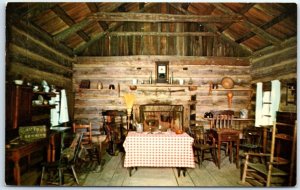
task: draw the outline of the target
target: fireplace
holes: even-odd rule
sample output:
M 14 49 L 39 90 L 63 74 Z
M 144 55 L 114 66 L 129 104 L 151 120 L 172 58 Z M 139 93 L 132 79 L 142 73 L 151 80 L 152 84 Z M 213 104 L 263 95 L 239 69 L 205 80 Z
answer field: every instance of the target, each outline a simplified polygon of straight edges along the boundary
M 141 123 L 143 123 L 144 127 L 144 131 L 150 131 L 150 127 L 152 131 L 158 130 L 165 131 L 170 128 L 173 129 L 182 129 L 183 127 L 183 114 L 184 106 L 182 105 L 159 104 L 158 104 L 147 104 L 143 105 L 139 105 L 139 119 Z

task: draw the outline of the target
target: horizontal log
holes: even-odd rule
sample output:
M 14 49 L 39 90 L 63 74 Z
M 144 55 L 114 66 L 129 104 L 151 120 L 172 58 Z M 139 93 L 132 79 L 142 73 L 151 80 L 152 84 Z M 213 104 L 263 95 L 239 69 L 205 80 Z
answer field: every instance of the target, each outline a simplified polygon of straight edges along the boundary
M 15 62 L 11 62 L 9 67 L 7 71 L 7 80 L 12 79 L 10 80 L 15 80 L 14 76 L 19 76 L 17 75 L 26 76 L 27 81 L 32 82 L 38 83 L 39 85 L 42 80 L 46 80 L 50 85 L 52 84 L 58 86 L 68 89 L 72 89 L 72 81 L 70 78 L 66 78 L 60 75 L 55 74 L 37 70 L 26 66 L 20 63 Z
M 122 21 L 139 22 L 153 22 L 151 23 L 160 22 L 194 22 L 213 23 L 220 22 L 224 23 L 229 22 L 237 22 L 242 20 L 242 16 L 235 16 L 225 15 L 227 16 L 221 15 L 223 16 L 215 15 L 214 16 L 208 15 L 182 15 L 168 14 L 146 13 L 131 13 L 127 12 L 125 13 L 117 12 L 119 13 L 113 12 L 101 12 L 90 15 L 89 18 L 99 21 L 110 21 L 114 22 L 114 21 L 118 22 Z
M 268 55 L 274 52 L 280 51 L 288 47 L 294 46 L 297 45 L 297 37 L 292 37 L 282 42 L 281 44 L 277 45 L 269 46 L 258 51 L 254 52 L 252 52 L 254 53 L 250 56 L 254 59 L 267 55 Z
M 44 62 L 49 65 L 47 66 L 53 67 L 57 69 L 60 69 L 66 72 L 72 73 L 72 69 L 65 66 L 63 66 L 53 61 L 41 56 L 41 55 L 18 46 L 12 43 L 10 43 L 8 49 L 13 52 L 15 53 L 13 54 L 19 54 L 27 57 L 33 60 L 35 60 L 40 62 Z
M 89 64 L 89 63 L 97 61 L 102 62 L 109 62 L 130 61 L 141 61 L 139 62 L 148 61 L 167 61 L 171 62 L 175 61 L 182 65 L 186 65 L 187 63 L 191 65 L 193 64 L 198 65 L 223 65 L 244 66 L 250 66 L 249 59 L 247 58 L 225 57 L 217 57 L 195 56 L 158 56 L 154 55 L 156 56 L 113 56 L 105 57 L 107 56 L 99 57 L 83 57 L 85 56 L 78 57 L 78 63 L 81 64 Z
M 252 59 L 252 66 L 253 68 L 264 67 L 268 67 L 280 62 L 291 59 L 297 58 L 297 46 L 293 46 L 274 52 L 264 56 L 258 58 Z
M 216 33 L 210 32 L 132 32 L 125 31 L 121 32 L 111 32 L 106 34 L 106 35 L 111 36 L 176 36 L 174 37 L 179 36 L 217 36 Z
M 60 64 L 67 67 L 71 68 L 72 64 L 75 60 L 68 57 L 60 52 L 57 51 L 31 36 L 28 33 L 24 32 L 13 26 L 11 32 L 13 33 L 11 34 L 12 38 L 9 41 L 19 46 L 29 50 L 30 51 L 37 53 L 44 57 Z
M 289 60 L 273 65 L 273 66 L 266 67 L 256 68 L 251 71 L 251 74 L 254 79 L 272 75 L 276 78 L 275 76 L 284 75 L 284 74 L 293 73 L 297 73 L 297 58 Z
M 71 49 L 64 45 L 60 43 L 55 42 L 50 35 L 36 27 L 32 24 L 29 22 L 20 21 L 14 25 L 19 28 L 23 31 L 25 31 L 31 36 L 32 36 L 42 43 L 43 43 L 48 47 L 54 49 L 56 50 L 54 51 L 60 52 L 60 53 L 65 55 L 66 57 L 64 58 L 69 58 L 72 62 L 72 60 L 74 57 L 74 55 Z M 53 48 L 54 47 L 56 48 Z
M 61 75 L 65 77 L 72 77 L 72 72 L 67 72 L 61 69 L 60 69 L 53 67 L 45 62 L 46 61 L 31 59 L 33 58 L 26 56 L 28 55 L 21 54 L 18 52 L 9 52 L 7 56 L 9 62 L 19 62 L 25 65 L 34 69 L 51 73 Z

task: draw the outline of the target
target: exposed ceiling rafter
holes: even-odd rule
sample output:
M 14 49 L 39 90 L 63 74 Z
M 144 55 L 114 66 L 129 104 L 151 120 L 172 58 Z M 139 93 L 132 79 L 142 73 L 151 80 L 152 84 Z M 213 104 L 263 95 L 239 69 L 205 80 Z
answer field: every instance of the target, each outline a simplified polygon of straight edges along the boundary
M 252 32 L 258 35 L 267 41 L 273 44 L 277 44 L 281 43 L 281 40 L 273 36 L 259 27 L 247 20 L 247 18 L 243 15 L 235 12 L 223 4 L 221 3 L 214 3 L 213 5 L 218 9 L 227 14 L 232 15 L 241 16 L 244 18 L 242 23 L 246 25 Z
M 57 5 L 52 8 L 52 11 L 56 13 L 56 15 L 60 18 L 69 26 L 71 26 L 75 24 L 74 20 L 68 15 L 66 13 L 60 6 Z M 83 40 L 88 41 L 90 40 L 90 38 L 84 31 L 80 30 L 76 32 Z
M 269 22 L 259 27 L 265 30 L 280 22 L 293 14 L 295 13 L 293 12 L 287 12 L 282 14 L 277 17 L 276 17 Z M 249 39 L 255 35 L 253 32 L 250 32 L 242 36 L 238 39 L 234 40 L 238 43 L 242 43 L 242 42 L 247 40 L 248 39 Z
M 81 54 L 84 49 L 85 49 L 105 35 L 106 35 L 107 32 L 111 32 L 116 30 L 118 28 L 123 25 L 123 22 L 118 22 L 110 25 L 108 29 L 104 32 L 102 32 L 93 36 L 88 42 L 78 45 L 80 46 L 75 47 L 73 52 L 78 55 L 79 54 Z M 146 3 L 143 8 L 136 12 L 143 12 L 153 7 L 157 3 Z
M 69 29 L 64 30 L 53 37 L 55 41 L 60 41 L 65 39 L 76 32 L 81 30 L 85 27 L 95 21 L 87 16 L 86 18 L 77 23 L 76 23 L 68 28 Z M 101 7 L 101 11 L 113 11 L 117 9 L 118 7 L 123 5 L 125 3 L 117 3 L 112 6 L 108 6 Z M 108 24 L 104 22 L 100 22 L 100 24 L 102 28 L 104 31 L 108 29 Z M 96 5 L 94 6 L 89 7 L 92 13 L 93 12 L 96 10 L 98 13 L 98 8 Z

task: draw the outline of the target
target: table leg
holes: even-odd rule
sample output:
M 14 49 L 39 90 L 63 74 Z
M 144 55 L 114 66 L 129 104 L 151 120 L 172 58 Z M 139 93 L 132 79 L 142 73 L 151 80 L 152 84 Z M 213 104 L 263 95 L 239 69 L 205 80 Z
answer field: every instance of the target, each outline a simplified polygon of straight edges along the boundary
M 236 167 L 239 168 L 239 146 L 240 142 L 241 141 L 237 140 L 237 144 L 236 147 L 237 145 L 236 150 Z
M 132 176 L 131 173 L 133 169 L 136 169 L 137 171 L 137 167 L 129 167 L 128 169 L 130 178 Z
M 14 173 L 14 181 L 16 185 L 20 185 L 21 181 L 20 171 L 19 160 L 15 160 L 14 163 L 14 171 L 13 169 Z
M 218 157 L 218 168 L 220 169 L 220 160 L 221 160 L 221 141 L 220 140 L 218 141 L 218 154 L 217 157 Z M 220 139 L 220 138 L 219 138 Z
M 232 148 L 232 141 L 230 141 L 229 144 L 229 158 L 231 164 L 232 162 L 233 153 Z
M 177 167 L 178 177 L 180 177 L 181 170 L 183 173 L 184 178 L 186 175 L 186 170 L 188 170 L 184 167 Z

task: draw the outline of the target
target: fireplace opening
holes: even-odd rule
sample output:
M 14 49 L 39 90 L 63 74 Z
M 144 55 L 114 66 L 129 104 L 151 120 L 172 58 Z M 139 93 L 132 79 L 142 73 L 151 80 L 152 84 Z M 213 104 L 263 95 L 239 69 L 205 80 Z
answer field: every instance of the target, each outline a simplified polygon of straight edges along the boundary
M 144 104 L 146 105 L 141 105 L 139 106 L 140 118 L 140 122 L 143 123 L 144 127 L 144 131 L 167 131 L 167 129 L 182 129 L 183 125 L 183 112 L 184 108 L 183 105 L 158 104 Z

